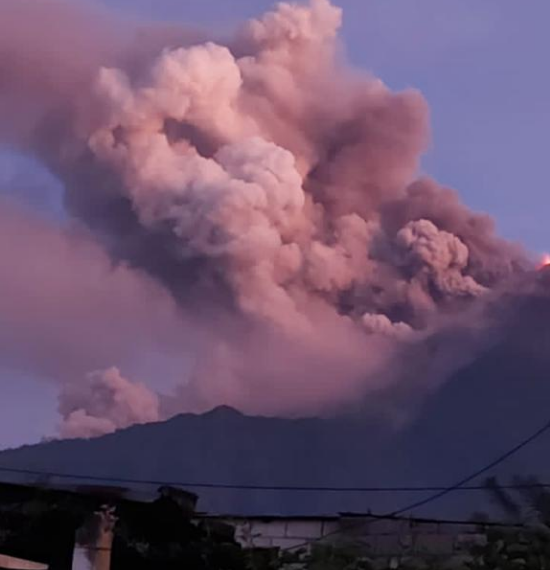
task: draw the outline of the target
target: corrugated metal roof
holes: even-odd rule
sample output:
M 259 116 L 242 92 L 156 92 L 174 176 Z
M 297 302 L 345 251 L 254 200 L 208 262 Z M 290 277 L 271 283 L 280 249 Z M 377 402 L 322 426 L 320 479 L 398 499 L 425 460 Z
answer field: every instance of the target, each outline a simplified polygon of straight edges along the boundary
M 74 483 L 69 482 L 59 483 L 49 480 L 43 480 L 39 482 L 0 482 L 0 489 L 18 488 L 22 490 L 25 489 L 37 489 L 54 492 L 74 494 L 84 496 L 95 497 L 106 500 L 121 500 L 140 503 L 150 503 L 155 501 L 163 494 L 169 493 L 173 495 L 178 496 L 190 503 L 195 504 L 198 498 L 197 495 L 185 489 L 176 487 L 142 488 L 144 489 L 92 484 L 89 485 L 83 484 L 81 480 Z
M 518 528 L 524 526 L 519 524 L 485 521 L 463 520 L 454 520 L 405 516 L 379 515 L 371 513 L 349 512 L 341 512 L 343 513 L 319 515 L 291 515 L 287 516 L 282 514 L 248 515 L 230 515 L 202 513 L 197 513 L 196 518 L 231 520 L 253 520 L 265 522 L 274 521 L 329 521 L 351 519 L 358 519 L 408 521 L 417 524 L 471 525 L 471 526 L 482 525 L 485 527 L 495 527 Z

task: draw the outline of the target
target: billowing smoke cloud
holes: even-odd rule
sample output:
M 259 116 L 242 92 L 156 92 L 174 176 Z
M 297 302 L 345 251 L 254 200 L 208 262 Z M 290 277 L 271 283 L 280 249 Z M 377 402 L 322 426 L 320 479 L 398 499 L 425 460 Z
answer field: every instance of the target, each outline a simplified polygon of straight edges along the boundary
M 64 435 L 100 433 L 183 410 L 227 403 L 248 411 L 284 414 L 319 413 L 399 382 L 397 359 L 437 327 L 525 266 L 523 252 L 496 236 L 491 221 L 464 208 L 452 192 L 427 179 L 414 180 L 428 139 L 427 105 L 418 91 L 392 92 L 379 80 L 348 68 L 341 62 L 338 35 L 342 12 L 325 0 L 312 0 L 308 6 L 283 3 L 262 18 L 249 22 L 229 41 L 194 41 L 188 33 L 152 33 L 138 51 L 129 26 L 115 40 L 89 28 L 84 37 L 91 45 L 61 45 L 40 26 L 38 37 L 52 42 L 43 59 L 34 42 L 1 38 L 0 65 L 9 70 L 6 91 L 11 126 L 4 136 L 38 155 L 66 185 L 67 208 L 95 237 L 92 256 L 111 260 L 117 280 L 148 280 L 169 314 L 163 335 L 154 334 L 156 320 L 148 321 L 150 302 L 119 300 L 127 284 L 105 292 L 104 304 L 91 309 L 86 327 L 105 316 L 137 335 L 189 351 L 189 331 L 197 331 L 194 370 L 175 393 L 159 401 L 112 370 L 63 395 Z M 80 298 L 84 307 L 92 307 L 99 282 L 60 277 L 56 287 Z M 13 28 L 27 30 L 36 4 L 25 1 Z M 119 364 L 118 360 L 75 358 L 90 371 Z M 11 343 L 22 343 L 29 361 L 40 362 L 41 346 L 25 346 L 26 339 L 11 338 Z M 65 381 L 79 377 L 59 354 L 57 374 Z M 78 7 L 43 1 L 39 10 L 60 10 L 68 18 Z M 25 295 L 15 291 L 10 305 L 15 318 L 24 313 Z M 20 65 L 29 52 L 45 70 L 37 76 Z M 66 245 L 74 258 L 52 272 L 62 277 L 70 263 L 84 264 L 82 253 Z M 7 249 L 1 259 L 30 260 L 36 253 Z M 42 318 L 39 301 L 28 323 Z M 108 357 L 123 358 L 124 342 Z M 10 93 L 25 93 L 24 106 Z M 77 69 L 79 81 L 69 79 Z
M 403 322 L 392 322 L 385 314 L 372 314 L 366 313 L 362 318 L 362 323 L 368 333 L 377 334 L 404 339 L 413 337 L 413 329 L 407 324 Z
M 0 357 L 4 365 L 67 383 L 111 361 L 119 360 L 126 362 L 142 350 L 179 352 L 185 339 L 174 301 L 161 287 L 142 272 L 120 264 L 114 266 L 102 249 L 81 231 L 57 228 L 49 223 L 0 199 Z M 173 338 L 182 337 L 176 344 Z
M 118 428 L 123 428 L 138 423 L 148 423 L 159 419 L 159 402 L 158 397 L 142 384 L 130 382 L 122 376 L 119 370 L 113 367 L 104 371 L 92 373 L 88 375 L 86 384 L 72 384 L 62 395 L 60 401 L 60 410 L 65 419 L 60 429 L 61 435 L 67 437 L 89 437 L 113 432 Z
M 417 264 L 421 267 L 420 271 L 425 273 L 427 278 L 437 289 L 442 295 L 457 296 L 465 295 L 476 296 L 484 292 L 485 288 L 476 282 L 472 276 L 462 274 L 468 265 L 469 250 L 465 244 L 456 236 L 448 232 L 439 230 L 434 223 L 428 220 L 423 219 L 410 222 L 397 233 L 397 242 L 403 249 L 409 253 L 413 264 Z

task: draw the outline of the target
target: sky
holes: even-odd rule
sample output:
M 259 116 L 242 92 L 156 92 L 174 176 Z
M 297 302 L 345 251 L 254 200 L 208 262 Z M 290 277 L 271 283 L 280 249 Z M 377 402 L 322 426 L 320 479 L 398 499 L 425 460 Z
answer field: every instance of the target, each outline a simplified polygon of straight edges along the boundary
M 414 87 L 424 94 L 431 108 L 432 145 L 423 162 L 423 170 L 445 184 L 456 189 L 467 204 L 494 217 L 501 235 L 518 241 L 537 254 L 550 249 L 550 227 L 547 222 L 549 205 L 547 165 L 549 161 L 550 105 L 550 74 L 547 61 L 550 45 L 547 24 L 550 19 L 550 3 L 546 0 L 532 0 L 526 3 L 513 0 L 363 0 L 332 0 L 344 9 L 343 39 L 348 58 L 356 66 L 373 73 L 395 89 Z M 55 391 L 47 385 L 2 369 L 0 364 L 0 448 L 38 440 L 42 434 L 55 432 Z M 230 28 L 247 17 L 260 14 L 273 3 L 267 0 L 93 0 L 135 17 L 191 23 L 222 29 Z M 7 149 L 0 149 L 0 188 L 9 189 L 10 195 L 28 202 L 48 215 L 62 220 L 61 187 L 40 165 Z

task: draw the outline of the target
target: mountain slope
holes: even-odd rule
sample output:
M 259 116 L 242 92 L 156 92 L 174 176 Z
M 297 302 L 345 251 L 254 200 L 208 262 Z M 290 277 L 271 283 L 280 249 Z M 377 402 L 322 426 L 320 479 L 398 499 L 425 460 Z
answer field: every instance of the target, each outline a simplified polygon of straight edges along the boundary
M 215 484 L 317 486 L 375 486 L 448 485 L 480 467 L 511 447 L 548 420 L 550 396 L 550 303 L 545 293 L 512 300 L 504 319 L 506 326 L 497 343 L 457 373 L 427 401 L 415 420 L 401 432 L 393 434 L 366 420 L 355 418 L 294 420 L 245 416 L 228 408 L 219 408 L 205 415 L 179 415 L 166 422 L 138 426 L 93 440 L 56 441 L 0 453 L 0 466 L 64 472 L 86 475 Z M 402 506 L 428 494 L 396 493 L 297 492 L 193 488 L 200 496 L 199 509 L 217 513 L 310 514 L 371 510 L 381 512 Z M 543 437 L 499 468 L 496 472 L 504 477 L 520 474 L 536 474 L 550 479 L 549 437 Z M 483 492 L 457 492 L 424 510 L 422 514 L 462 516 L 486 506 Z

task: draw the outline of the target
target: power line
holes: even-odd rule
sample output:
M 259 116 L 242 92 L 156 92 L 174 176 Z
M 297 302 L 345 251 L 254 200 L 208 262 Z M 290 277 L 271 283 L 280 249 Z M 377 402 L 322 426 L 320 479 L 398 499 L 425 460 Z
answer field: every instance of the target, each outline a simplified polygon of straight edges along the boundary
M 0 472 L 28 475 L 45 478 L 55 478 L 117 483 L 137 485 L 164 486 L 221 489 L 233 490 L 301 492 L 363 492 L 367 493 L 400 492 L 431 492 L 448 491 L 449 487 L 445 486 L 392 486 L 353 487 L 321 486 L 260 485 L 211 483 L 207 482 L 192 482 L 122 478 L 58 472 L 4 467 L 0 467 Z M 550 488 L 550 483 L 536 483 L 499 485 L 499 488 L 507 490 L 538 488 Z M 463 485 L 455 490 L 459 491 L 487 491 L 487 485 Z
M 414 509 L 424 506 L 435 501 L 452 492 L 459 491 L 477 491 L 486 489 L 486 485 L 467 485 L 467 484 L 505 461 L 541 436 L 550 429 L 550 420 L 540 428 L 521 442 L 486 465 L 450 486 L 444 487 L 316 487 L 246 485 L 206 483 L 190 483 L 179 481 L 168 481 L 107 477 L 77 474 L 72 474 L 49 471 L 0 467 L 0 472 L 31 475 L 42 477 L 55 477 L 90 481 L 113 482 L 131 484 L 225 489 L 260 490 L 343 492 L 364 492 L 435 491 L 432 495 L 386 514 L 376 516 L 375 520 L 365 521 L 338 529 L 322 536 L 282 550 L 283 552 L 296 550 L 310 545 L 350 530 L 357 530 L 383 520 L 396 517 Z M 529 483 L 531 484 L 504 485 L 499 488 L 506 489 L 549 488 L 550 484 L 544 483 Z
M 323 536 L 282 550 L 283 552 L 292 551 L 309 546 L 332 536 L 335 536 L 349 530 L 358 530 L 366 526 L 370 527 L 373 524 L 387 517 L 396 517 L 414 509 L 424 506 L 437 500 L 452 492 L 459 490 L 473 480 L 497 466 L 505 461 L 541 436 L 550 429 L 550 421 L 547 421 L 543 426 L 515 446 L 499 456 L 489 463 L 467 476 L 459 480 L 455 483 L 441 490 L 430 496 L 398 509 L 371 521 L 364 521 L 358 524 L 350 525 L 342 529 L 337 529 Z

